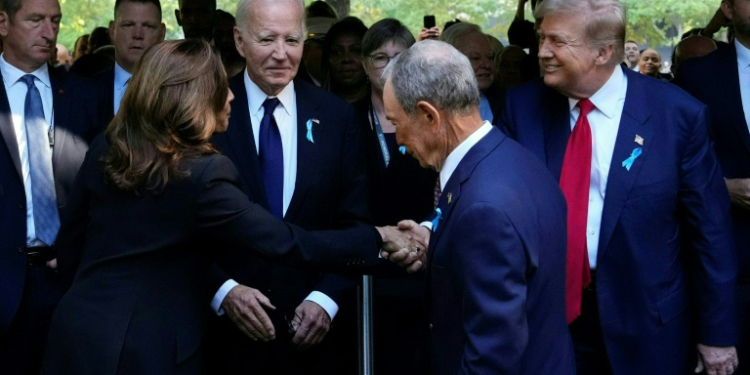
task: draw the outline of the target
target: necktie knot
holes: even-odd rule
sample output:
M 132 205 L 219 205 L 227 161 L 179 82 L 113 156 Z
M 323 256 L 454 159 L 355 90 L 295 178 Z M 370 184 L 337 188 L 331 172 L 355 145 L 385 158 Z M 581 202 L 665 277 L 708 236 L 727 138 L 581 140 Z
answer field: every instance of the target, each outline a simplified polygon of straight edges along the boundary
M 268 98 L 264 101 L 263 105 L 264 111 L 264 116 L 272 114 L 275 109 L 280 102 L 278 98 Z
M 32 74 L 27 74 L 23 76 L 19 79 L 19 80 L 23 82 L 27 85 L 28 88 L 32 88 L 34 86 L 34 82 L 36 77 Z
M 586 116 L 593 110 L 594 106 L 594 104 L 588 99 L 581 99 L 577 104 L 578 108 L 579 107 L 581 112 L 580 116 Z

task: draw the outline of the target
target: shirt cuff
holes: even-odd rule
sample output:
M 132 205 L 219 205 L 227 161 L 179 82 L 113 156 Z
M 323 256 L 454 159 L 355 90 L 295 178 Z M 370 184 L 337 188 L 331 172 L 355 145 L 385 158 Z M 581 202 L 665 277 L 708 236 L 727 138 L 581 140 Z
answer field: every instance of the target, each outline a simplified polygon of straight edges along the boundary
M 420 225 L 421 226 L 428 228 L 431 232 L 434 224 L 430 221 L 423 221 L 425 222 L 421 222 Z
M 312 291 L 305 299 L 305 301 L 310 301 L 315 303 L 322 307 L 326 312 L 331 320 L 332 321 L 337 313 L 339 308 L 337 304 L 329 297 L 325 294 L 318 291 Z
M 219 316 L 223 315 L 224 311 L 221 305 L 226 296 L 230 290 L 239 284 L 234 279 L 229 279 L 221 286 L 214 296 L 211 303 L 211 307 L 214 312 Z

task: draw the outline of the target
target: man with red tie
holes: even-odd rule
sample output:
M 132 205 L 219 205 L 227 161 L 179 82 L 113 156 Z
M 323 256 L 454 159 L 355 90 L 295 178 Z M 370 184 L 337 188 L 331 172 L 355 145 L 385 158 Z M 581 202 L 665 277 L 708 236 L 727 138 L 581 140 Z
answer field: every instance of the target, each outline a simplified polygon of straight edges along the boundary
M 567 316 L 576 354 L 578 374 L 686 374 L 704 367 L 709 374 L 731 374 L 736 366 L 736 318 L 734 314 L 735 252 L 730 230 L 728 194 L 708 139 L 706 107 L 677 88 L 622 68 L 626 19 L 623 4 L 616 0 L 544 0 L 534 14 L 541 21 L 539 58 L 544 78 L 509 91 L 501 125 L 507 133 L 538 156 L 558 180 L 568 204 Z

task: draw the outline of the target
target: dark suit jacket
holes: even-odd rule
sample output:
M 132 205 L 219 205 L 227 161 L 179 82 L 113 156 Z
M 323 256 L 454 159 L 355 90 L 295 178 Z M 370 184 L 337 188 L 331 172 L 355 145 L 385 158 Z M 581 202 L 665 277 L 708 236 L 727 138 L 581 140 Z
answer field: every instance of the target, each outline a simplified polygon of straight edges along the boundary
M 704 57 L 689 60 L 680 66 L 676 83 L 696 98 L 708 106 L 711 121 L 710 126 L 714 149 L 725 178 L 731 179 L 740 178 L 750 178 L 750 134 L 742 105 L 738 74 L 736 49 L 733 44 L 727 48 L 722 48 Z M 750 283 L 750 211 L 733 205 L 731 210 L 739 262 L 739 280 L 744 283 Z
M 442 212 L 442 217 L 431 237 L 428 255 L 428 280 L 431 304 L 431 340 L 432 372 L 437 375 L 470 374 L 502 375 L 507 374 L 575 374 L 575 367 L 571 343 L 565 319 L 565 201 L 556 182 L 542 164 L 528 151 L 494 128 L 466 154 L 445 186 L 438 206 Z
M 602 328 L 609 358 L 615 374 L 643 374 L 648 373 L 683 374 L 695 368 L 695 341 L 714 346 L 732 346 L 736 339 L 736 323 L 734 317 L 734 285 L 736 277 L 736 256 L 729 226 L 729 199 L 716 159 L 708 140 L 706 107 L 671 84 L 624 69 L 628 82 L 627 93 L 610 168 L 602 216 L 598 250 L 596 290 Z M 558 180 L 570 131 L 568 99 L 545 85 L 541 79 L 508 91 L 503 123 L 508 134 L 539 157 Z M 636 134 L 643 138 L 642 152 L 628 172 L 621 164 L 634 151 Z
M 364 156 L 361 147 L 359 130 L 351 106 L 331 94 L 301 80 L 294 80 L 297 110 L 297 168 L 296 185 L 284 221 L 298 225 L 308 230 L 324 230 L 362 225 L 367 219 Z M 258 289 L 267 296 L 278 309 L 271 313 L 276 325 L 285 324 L 283 314 L 292 319 L 295 309 L 311 291 L 318 290 L 338 302 L 345 292 L 356 287 L 357 277 L 329 274 L 325 275 L 299 267 L 279 264 L 258 258 L 251 254 L 232 252 L 218 263 L 223 271 L 215 273 L 210 284 L 214 293 L 227 279 L 232 278 L 241 284 Z M 213 140 L 218 149 L 236 164 L 240 172 L 241 187 L 250 198 L 267 208 L 268 204 L 252 130 L 243 72 L 230 79 L 230 86 L 235 96 L 232 106 L 232 113 L 227 133 L 214 135 Z M 306 123 L 308 119 L 320 120 L 312 129 L 314 144 L 306 139 Z
M 100 84 L 100 88 L 102 95 L 106 97 L 103 99 L 106 103 L 106 109 L 110 115 L 108 120 L 112 121 L 111 120 L 114 116 L 114 67 L 111 67 L 103 72 L 96 75 L 92 78 Z
M 117 373 L 168 374 L 186 370 L 184 362 L 195 371 L 199 370 L 200 361 L 190 361 L 198 356 L 208 310 L 204 292 L 208 267 L 228 248 L 297 263 L 302 262 L 347 269 L 360 265 L 377 264 L 378 234 L 373 227 L 359 227 L 335 233 L 308 233 L 276 219 L 259 205 L 250 202 L 240 189 L 238 172 L 229 159 L 218 154 L 184 160 L 179 169 L 191 172 L 188 177 L 171 181 L 162 193 L 156 195 L 122 191 L 106 181 L 99 160 L 108 148 L 101 136 L 94 144 L 78 176 L 60 235 L 58 260 L 62 271 L 79 268 L 73 284 L 60 303 L 53 319 L 45 360 L 44 374 L 113 374 Z
M 27 226 L 25 193 L 21 172 L 20 157 L 10 111 L 10 107 L 4 85 L 0 85 L 0 213 L 0 296 L 0 335 L 8 327 L 19 305 L 24 286 L 26 267 L 26 254 L 22 248 L 26 245 Z M 64 207 L 76 173 L 82 162 L 91 140 L 103 129 L 104 119 L 102 115 L 100 97 L 94 84 L 74 75 L 61 72 L 55 69 L 49 69 L 53 95 L 54 124 L 55 140 L 53 151 L 53 168 L 58 206 Z

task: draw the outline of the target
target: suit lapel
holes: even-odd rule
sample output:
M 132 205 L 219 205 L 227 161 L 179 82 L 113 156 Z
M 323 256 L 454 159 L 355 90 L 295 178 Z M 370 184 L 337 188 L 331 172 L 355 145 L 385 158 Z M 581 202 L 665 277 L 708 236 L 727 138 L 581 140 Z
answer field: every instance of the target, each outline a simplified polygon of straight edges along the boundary
M 643 164 L 647 162 L 650 150 L 655 146 L 656 142 L 653 138 L 654 130 L 654 124 L 648 124 L 647 122 L 651 115 L 651 109 L 646 99 L 648 95 L 640 95 L 645 92 L 642 86 L 642 78 L 635 73 L 626 72 L 628 79 L 628 87 L 609 172 L 606 190 L 606 196 L 602 213 L 599 243 L 599 258 L 603 255 L 631 190 L 640 173 Z M 636 160 L 629 171 L 621 165 L 625 161 L 639 145 L 635 143 L 636 134 L 643 138 L 642 153 Z
M 249 189 L 252 200 L 268 209 L 268 201 L 263 182 L 251 119 L 246 88 L 244 81 L 245 73 L 234 76 L 230 81 L 230 87 L 235 96 L 232 106 L 232 113 L 228 130 L 226 134 L 226 140 L 235 156 L 233 159 L 239 170 L 243 184 Z
M 18 174 L 19 179 L 23 180 L 21 167 L 19 150 L 12 120 L 12 116 L 6 90 L 4 84 L 0 89 L 0 137 L 3 138 L 5 146 Z M 2 79 L 2 75 L 0 75 L 0 82 Z
M 296 101 L 297 125 L 297 171 L 294 192 L 285 216 L 286 220 L 293 221 L 295 217 L 301 209 L 302 204 L 312 182 L 311 174 L 317 170 L 318 160 L 318 154 L 316 148 L 331 146 L 326 144 L 325 132 L 313 130 L 314 138 L 315 143 L 308 141 L 306 137 L 307 133 L 306 123 L 308 119 L 319 118 L 318 111 L 321 104 L 319 99 L 306 83 L 295 79 L 294 84 Z M 321 129 L 327 125 L 325 123 L 315 124 L 315 129 Z
M 62 157 L 65 153 L 65 149 L 72 140 L 70 133 L 66 130 L 69 128 L 68 124 L 69 120 L 68 115 L 70 111 L 68 110 L 69 96 L 66 92 L 65 81 L 63 76 L 54 69 L 50 68 L 49 71 L 53 101 L 54 142 L 53 153 L 53 170 L 56 171 L 62 160 Z M 56 177 L 55 181 L 60 181 Z M 61 187 L 58 186 L 58 192 Z
M 570 112 L 569 103 L 566 97 L 549 88 L 544 88 L 548 99 L 541 102 L 550 104 L 550 108 L 544 112 L 543 122 L 544 126 L 544 135 L 546 163 L 548 169 L 558 182 L 560 179 L 561 171 L 568 140 L 571 133 L 570 122 Z
M 716 52 L 719 60 L 718 66 L 728 68 L 724 69 L 717 69 L 719 78 L 713 83 L 717 85 L 717 91 L 722 93 L 724 106 L 723 112 L 729 114 L 729 118 L 733 119 L 732 123 L 740 139 L 749 153 L 750 151 L 750 134 L 742 103 L 739 81 L 739 73 L 737 67 L 737 59 L 736 50 L 734 46 L 731 48 L 723 49 Z
M 459 203 L 461 195 L 461 187 L 470 177 L 478 163 L 497 147 L 506 137 L 494 126 L 489 133 L 476 144 L 471 149 L 464 157 L 458 165 L 446 184 L 443 190 L 438 203 L 438 207 L 441 211 L 441 217 L 439 221 L 438 227 L 431 235 L 428 247 L 428 253 L 427 264 L 430 264 L 435 254 L 435 250 L 443 234 L 445 227 L 455 208 Z

